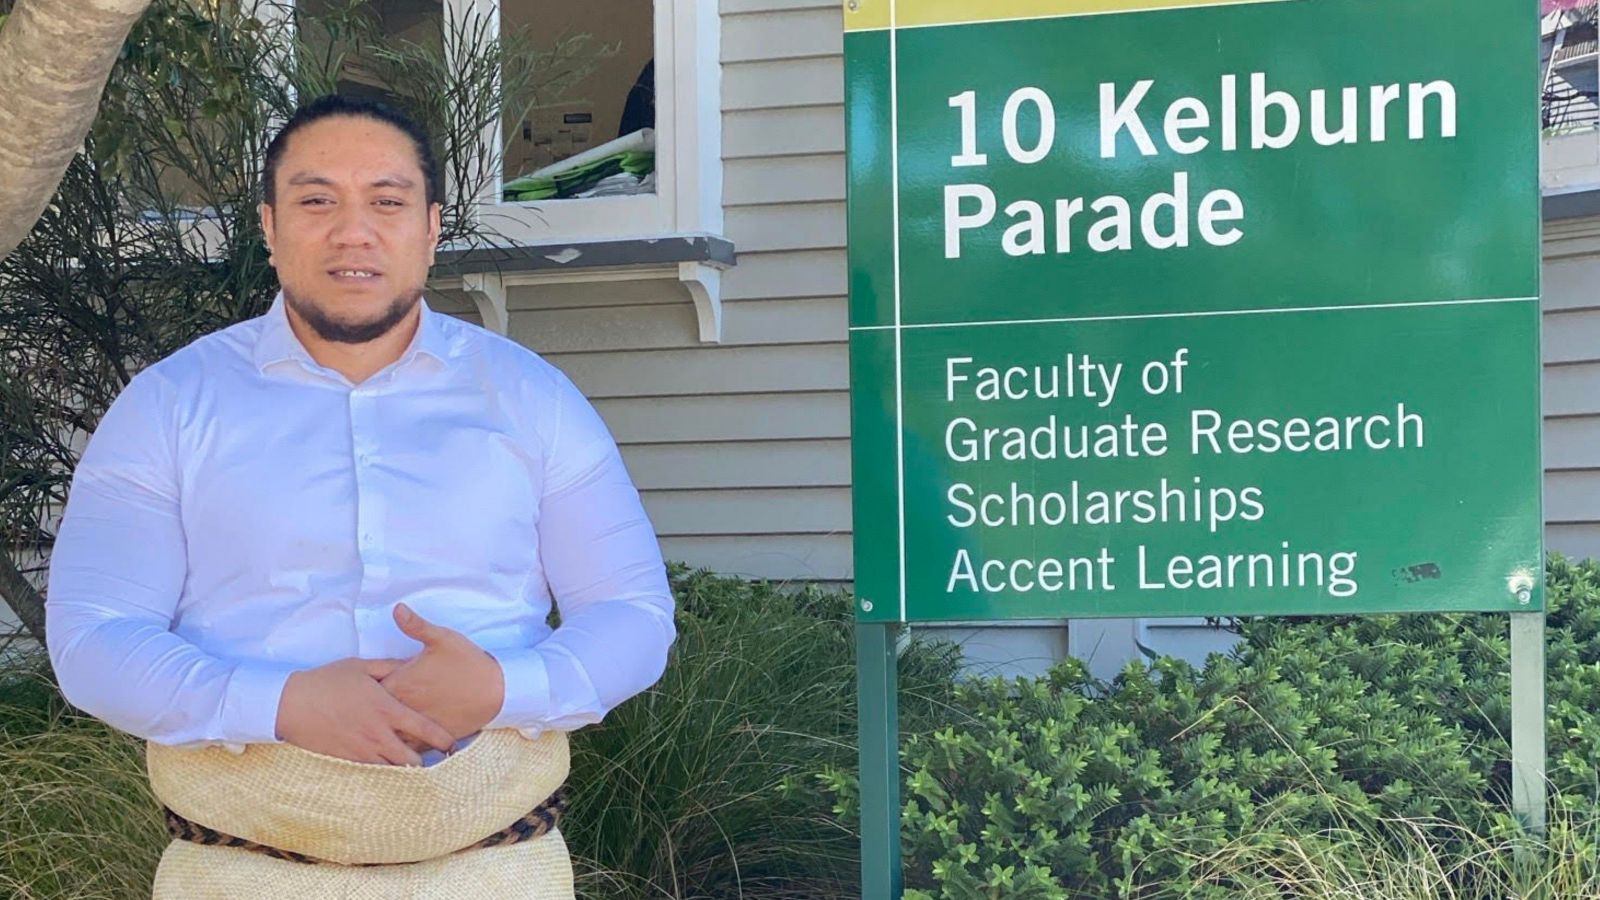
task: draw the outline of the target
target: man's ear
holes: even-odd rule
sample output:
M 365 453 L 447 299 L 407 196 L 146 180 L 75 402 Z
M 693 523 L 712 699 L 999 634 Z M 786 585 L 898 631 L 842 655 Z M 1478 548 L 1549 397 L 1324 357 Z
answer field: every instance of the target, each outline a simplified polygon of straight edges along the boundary
M 275 239 L 274 209 L 270 204 L 262 203 L 258 208 L 263 237 L 269 252 L 269 263 L 273 263 L 273 246 Z
M 442 204 L 435 202 L 429 205 L 429 233 L 430 237 L 429 262 L 430 268 L 435 260 L 435 255 L 442 230 Z

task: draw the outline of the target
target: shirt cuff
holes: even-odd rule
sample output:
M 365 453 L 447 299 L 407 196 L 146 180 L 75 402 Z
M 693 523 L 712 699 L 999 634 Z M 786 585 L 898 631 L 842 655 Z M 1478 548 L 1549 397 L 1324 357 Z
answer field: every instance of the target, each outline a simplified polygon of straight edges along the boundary
M 225 691 L 220 719 L 220 739 L 232 743 L 280 743 L 277 733 L 277 721 L 279 706 L 286 681 L 297 670 L 291 666 L 254 662 L 239 662 L 230 677 Z
M 548 670 L 541 654 L 535 649 L 516 648 L 486 651 L 501 665 L 504 682 L 504 698 L 501 710 L 485 727 L 486 729 L 507 728 L 527 729 L 538 728 L 549 715 L 551 702 Z

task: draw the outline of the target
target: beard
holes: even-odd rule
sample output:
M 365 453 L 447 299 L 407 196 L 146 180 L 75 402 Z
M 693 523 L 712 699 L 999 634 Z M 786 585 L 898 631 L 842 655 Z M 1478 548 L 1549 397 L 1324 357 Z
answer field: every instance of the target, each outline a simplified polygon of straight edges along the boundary
M 418 289 L 398 296 L 377 316 L 364 322 L 345 322 L 332 318 L 320 303 L 307 297 L 301 297 L 283 286 L 284 300 L 320 338 L 329 342 L 348 344 L 364 344 L 383 336 L 404 320 L 421 299 L 422 291 Z

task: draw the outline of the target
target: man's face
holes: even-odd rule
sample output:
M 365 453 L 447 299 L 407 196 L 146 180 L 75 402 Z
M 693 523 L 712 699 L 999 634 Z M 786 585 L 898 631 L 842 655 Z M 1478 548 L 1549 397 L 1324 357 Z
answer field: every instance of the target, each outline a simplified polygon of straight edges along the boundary
M 419 301 L 440 232 L 440 207 L 427 202 L 423 171 L 409 136 L 389 124 L 362 117 L 333 116 L 301 128 L 289 138 L 275 175 L 275 203 L 260 207 L 264 232 L 289 308 L 325 340 L 361 344 L 385 334 L 406 317 Z

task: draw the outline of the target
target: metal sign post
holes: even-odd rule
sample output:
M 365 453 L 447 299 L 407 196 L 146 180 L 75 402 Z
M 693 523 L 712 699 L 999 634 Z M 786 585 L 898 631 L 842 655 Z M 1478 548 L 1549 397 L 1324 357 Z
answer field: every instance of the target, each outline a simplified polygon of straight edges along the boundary
M 896 639 L 899 625 L 862 622 L 856 626 L 859 731 L 862 873 L 863 897 L 869 900 L 891 900 L 902 895 L 902 872 L 900 848 L 900 822 Z
M 1546 777 L 1547 741 L 1545 613 L 1541 612 L 1511 613 L 1510 621 L 1511 708 L 1512 722 L 1511 733 L 1513 813 L 1531 833 L 1542 836 L 1546 830 L 1548 791 Z

